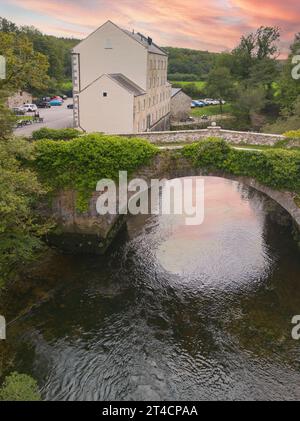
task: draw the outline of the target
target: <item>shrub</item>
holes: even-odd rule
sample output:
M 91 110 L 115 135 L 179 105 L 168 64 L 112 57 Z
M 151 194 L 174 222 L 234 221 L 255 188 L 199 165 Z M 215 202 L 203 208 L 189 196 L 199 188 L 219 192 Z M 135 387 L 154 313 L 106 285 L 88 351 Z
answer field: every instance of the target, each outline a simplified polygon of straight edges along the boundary
M 224 140 L 217 138 L 208 138 L 205 140 L 195 144 L 187 145 L 184 149 L 184 156 L 192 159 L 195 164 L 200 167 L 208 169 L 222 169 L 225 161 L 230 151 L 230 147 Z
M 95 189 L 98 181 L 104 178 L 118 180 L 119 171 L 126 171 L 130 174 L 140 166 L 146 164 L 157 153 L 158 149 L 144 140 L 138 139 L 131 139 L 115 136 L 107 136 L 99 134 L 91 134 L 66 142 L 62 141 L 40 140 L 35 145 L 36 158 L 34 165 L 43 181 L 53 190 L 66 189 L 72 189 L 78 192 L 78 199 L 77 204 L 78 210 L 82 211 L 87 210 L 88 200 Z
M 295 130 L 289 131 L 285 133 L 284 132 L 284 136 L 288 139 L 296 140 L 300 140 L 300 128 L 299 130 Z
M 1 90 L 0 93 L 0 139 L 5 139 L 9 138 L 13 130 L 13 126 L 15 125 L 16 121 L 16 117 L 8 108 L 6 104 L 7 94 Z
M 37 401 L 42 400 L 38 389 L 37 382 L 31 377 L 25 374 L 21 374 L 14 372 L 8 376 L 7 376 L 1 389 L 0 390 L 0 400 L 5 401 Z
M 221 170 L 234 175 L 254 178 L 261 183 L 276 189 L 282 189 L 300 193 L 300 151 L 295 151 L 279 149 L 259 151 L 247 151 L 237 150 L 231 147 L 222 140 L 214 139 L 207 139 L 209 140 L 186 146 L 183 151 L 184 156 L 190 158 L 196 167 L 212 170 Z
M 80 136 L 80 132 L 78 130 L 69 128 L 67 129 L 60 129 L 56 130 L 56 129 L 43 128 L 33 132 L 32 137 L 35 140 L 45 139 L 56 140 L 68 140 L 76 138 Z
M 37 251 L 41 245 L 39 238 L 46 231 L 46 224 L 43 224 L 36 211 L 36 204 L 39 199 L 45 192 L 41 185 L 38 181 L 35 173 L 24 167 L 22 164 L 33 159 L 33 146 L 29 142 L 19 139 L 10 139 L 0 141 L 0 183 L 1 187 L 0 192 L 0 288 L 15 275 L 16 270 L 22 265 L 33 259 Z

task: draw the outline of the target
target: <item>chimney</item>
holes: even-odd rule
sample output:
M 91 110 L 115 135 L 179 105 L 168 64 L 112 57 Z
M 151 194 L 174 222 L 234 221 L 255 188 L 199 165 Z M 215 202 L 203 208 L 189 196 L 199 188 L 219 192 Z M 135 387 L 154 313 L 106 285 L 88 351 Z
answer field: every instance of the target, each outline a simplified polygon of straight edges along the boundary
M 148 37 L 148 43 L 151 47 L 153 41 L 152 38 Z

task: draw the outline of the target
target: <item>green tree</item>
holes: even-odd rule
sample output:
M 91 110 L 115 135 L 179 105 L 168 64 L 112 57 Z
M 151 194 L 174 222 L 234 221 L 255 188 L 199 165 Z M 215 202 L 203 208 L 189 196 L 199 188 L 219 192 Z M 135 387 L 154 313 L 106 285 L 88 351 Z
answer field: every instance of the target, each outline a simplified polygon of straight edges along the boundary
M 262 26 L 254 32 L 246 36 L 242 36 L 240 43 L 232 52 L 232 70 L 234 75 L 240 80 L 244 82 L 250 79 L 251 73 L 253 70 L 253 66 L 256 66 L 262 61 L 269 66 L 273 63 L 275 72 L 276 66 L 276 60 L 278 56 L 278 42 L 280 38 L 280 32 L 278 27 L 264 27 Z
M 278 89 L 279 93 L 277 99 L 281 107 L 285 113 L 293 114 L 294 103 L 300 95 L 300 81 L 293 78 L 292 75 L 292 70 L 295 65 L 292 62 L 293 57 L 300 54 L 300 32 L 295 37 L 294 41 L 290 47 L 290 53 L 288 59 L 285 64 L 280 78 L 278 82 Z
M 16 119 L 12 112 L 8 109 L 6 105 L 6 101 L 8 94 L 0 91 L 0 140 L 9 138 L 13 129 Z
M 233 104 L 232 109 L 232 113 L 236 118 L 240 129 L 247 129 L 251 128 L 260 129 L 263 125 L 265 123 L 265 119 L 262 112 L 264 110 L 267 101 L 266 96 L 266 92 L 263 86 L 258 87 L 245 89 L 241 87 L 237 90 L 236 98 Z
M 44 190 L 39 183 L 35 174 L 30 170 L 23 167 L 21 162 L 33 160 L 33 147 L 29 142 L 18 139 L 10 139 L 0 141 L 0 183 L 1 187 L 0 192 L 0 286 L 3 286 L 16 272 L 21 266 L 31 260 L 35 256 L 35 252 L 41 247 L 40 236 L 46 232 L 47 226 L 40 221 L 34 209 L 38 199 L 44 194 Z
M 6 90 L 7 91 L 14 92 L 20 89 L 28 90 L 44 88 L 49 80 L 47 73 L 49 65 L 47 57 L 40 53 L 34 51 L 32 43 L 25 34 L 21 34 L 0 32 L 0 54 L 6 58 L 6 79 L 0 81 L 0 91 Z
M 14 372 L 5 378 L 4 384 L 0 390 L 0 401 L 41 401 L 41 396 L 38 387 L 37 382 L 31 377 L 25 374 L 21 374 Z
M 207 95 L 215 98 L 219 100 L 220 106 L 220 112 L 223 112 L 222 100 L 228 100 L 232 99 L 235 90 L 234 85 L 234 81 L 228 68 L 224 67 L 216 67 L 208 74 L 207 84 L 205 88 Z

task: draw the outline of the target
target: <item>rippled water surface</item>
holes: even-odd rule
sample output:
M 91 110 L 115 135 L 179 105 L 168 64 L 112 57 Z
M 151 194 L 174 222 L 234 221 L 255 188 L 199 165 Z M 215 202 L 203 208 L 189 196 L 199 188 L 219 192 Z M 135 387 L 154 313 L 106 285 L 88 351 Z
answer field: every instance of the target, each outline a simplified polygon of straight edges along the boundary
M 233 181 L 209 177 L 205 181 L 206 190 L 205 221 L 200 227 L 185 226 L 183 217 L 152 216 L 148 217 L 132 217 L 128 223 L 128 228 L 105 257 L 86 257 L 53 255 L 30 279 L 41 296 L 46 285 L 53 285 L 39 305 L 26 315 L 15 321 L 8 329 L 9 338 L 6 352 L 6 364 L 21 372 L 27 372 L 37 378 L 42 390 L 43 398 L 49 400 L 203 400 L 228 399 L 300 399 L 300 343 L 291 339 L 291 318 L 300 312 L 300 261 L 289 218 L 277 205 L 264 196 Z M 14 306 L 17 296 L 11 298 L 10 311 Z

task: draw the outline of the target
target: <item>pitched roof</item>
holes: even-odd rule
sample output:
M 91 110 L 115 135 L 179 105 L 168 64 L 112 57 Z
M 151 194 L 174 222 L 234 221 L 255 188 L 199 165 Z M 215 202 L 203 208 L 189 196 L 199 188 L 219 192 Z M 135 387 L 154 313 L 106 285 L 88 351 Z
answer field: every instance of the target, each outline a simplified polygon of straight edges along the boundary
M 150 53 L 152 53 L 167 56 L 167 54 L 163 49 L 156 45 L 150 37 L 147 37 L 140 33 L 134 33 L 124 29 L 120 28 L 132 38 L 143 45 L 143 46 L 147 48 Z
M 154 43 L 153 43 L 152 39 L 145 36 L 139 33 L 134 33 L 127 30 L 121 28 L 110 20 L 106 22 L 90 34 L 84 39 L 79 42 L 72 50 L 73 53 L 75 53 L 78 46 L 85 42 L 88 39 L 92 36 L 100 29 L 106 25 L 108 24 L 112 24 L 113 25 L 139 43 L 145 47 L 151 53 L 167 56 L 168 54 Z
M 135 96 L 145 95 L 146 93 L 145 91 L 129 79 L 125 76 L 123 74 L 117 73 L 119 74 L 109 74 L 108 76 L 118 83 L 120 85 L 129 92 L 133 94 Z
M 182 88 L 172 88 L 171 95 L 171 97 L 173 97 L 179 93 L 181 90 L 182 92 Z

